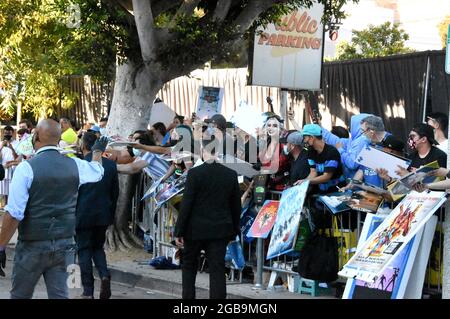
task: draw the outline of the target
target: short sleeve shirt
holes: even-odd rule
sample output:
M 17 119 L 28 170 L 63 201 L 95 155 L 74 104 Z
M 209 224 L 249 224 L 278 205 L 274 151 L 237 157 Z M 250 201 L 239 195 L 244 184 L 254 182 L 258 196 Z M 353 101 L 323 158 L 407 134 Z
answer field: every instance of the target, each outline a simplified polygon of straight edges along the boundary
M 326 144 L 323 150 L 320 154 L 314 150 L 310 150 L 308 158 L 308 162 L 311 169 L 315 169 L 319 177 L 325 173 L 332 173 L 331 179 L 327 182 L 319 185 L 320 191 L 326 191 L 333 186 L 335 186 L 344 181 L 342 164 L 340 155 L 336 148 L 333 146 Z

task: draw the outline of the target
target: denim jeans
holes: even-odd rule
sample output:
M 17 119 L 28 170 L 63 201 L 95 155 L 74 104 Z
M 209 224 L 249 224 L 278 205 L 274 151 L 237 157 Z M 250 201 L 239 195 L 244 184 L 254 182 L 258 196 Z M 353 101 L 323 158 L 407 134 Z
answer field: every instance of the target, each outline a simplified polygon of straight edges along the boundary
M 107 226 L 97 226 L 90 228 L 76 230 L 76 237 L 78 258 L 81 274 L 81 280 L 83 287 L 83 295 L 88 296 L 93 296 L 94 292 L 94 282 L 92 262 L 93 261 L 101 279 L 110 277 L 110 274 L 107 268 L 106 256 L 103 248 L 105 243 L 105 238 Z
M 15 251 L 12 279 L 11 299 L 31 299 L 33 295 L 35 287 L 42 275 L 46 285 L 49 300 L 50 299 L 68 299 L 68 287 L 67 282 L 68 278 L 68 274 L 67 270 L 68 266 L 75 263 L 74 252 L 75 254 L 75 245 L 73 237 L 63 239 L 42 241 L 18 241 Z

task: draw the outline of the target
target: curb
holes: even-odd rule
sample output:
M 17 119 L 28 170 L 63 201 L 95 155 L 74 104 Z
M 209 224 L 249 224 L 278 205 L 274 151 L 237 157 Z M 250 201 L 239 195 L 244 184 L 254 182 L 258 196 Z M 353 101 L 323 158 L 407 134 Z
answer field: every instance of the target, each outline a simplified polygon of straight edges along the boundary
M 128 285 L 133 287 L 147 289 L 157 291 L 181 298 L 182 294 L 182 284 L 178 282 L 167 280 L 152 276 L 145 276 L 138 274 L 118 269 L 113 266 L 109 265 L 108 268 L 110 272 L 112 282 Z M 209 289 L 197 286 L 196 287 L 196 299 L 209 299 Z M 247 297 L 230 293 L 227 293 L 227 299 L 251 299 Z

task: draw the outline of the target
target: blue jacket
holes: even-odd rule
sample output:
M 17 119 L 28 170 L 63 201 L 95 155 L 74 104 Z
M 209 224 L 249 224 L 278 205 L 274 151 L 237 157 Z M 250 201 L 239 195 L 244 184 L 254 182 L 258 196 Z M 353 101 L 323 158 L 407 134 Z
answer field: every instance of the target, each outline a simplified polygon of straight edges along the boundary
M 350 128 L 351 138 L 340 138 L 323 128 L 322 130 L 323 138 L 326 143 L 334 146 L 338 143 L 342 143 L 344 145 L 338 149 L 338 150 L 341 155 L 341 160 L 344 166 L 344 177 L 352 179 L 359 167 L 359 165 L 356 161 L 356 157 L 364 147 L 371 142 L 362 134 L 360 127 L 360 122 L 365 118 L 371 115 L 371 114 L 362 113 L 357 115 L 352 116 Z
M 115 162 L 105 158 L 102 158 L 102 165 L 104 168 L 104 175 L 101 181 L 94 183 L 89 183 L 82 185 L 79 189 L 76 211 L 76 228 L 79 229 L 88 228 L 96 226 L 106 226 L 111 225 L 114 221 L 114 217 L 119 190 L 117 167 Z M 92 153 L 90 153 L 85 156 L 85 160 L 90 161 L 92 160 Z

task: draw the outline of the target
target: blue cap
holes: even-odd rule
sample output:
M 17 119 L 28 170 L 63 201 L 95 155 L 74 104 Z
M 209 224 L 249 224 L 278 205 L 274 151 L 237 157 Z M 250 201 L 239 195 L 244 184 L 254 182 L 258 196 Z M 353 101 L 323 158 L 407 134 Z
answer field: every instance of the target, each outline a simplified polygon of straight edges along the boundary
M 322 130 L 320 126 L 316 124 L 308 124 L 304 126 L 302 132 L 303 136 L 322 136 Z
M 88 131 L 90 131 L 100 133 L 100 127 L 96 125 L 92 126 Z

